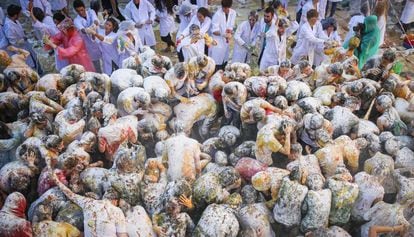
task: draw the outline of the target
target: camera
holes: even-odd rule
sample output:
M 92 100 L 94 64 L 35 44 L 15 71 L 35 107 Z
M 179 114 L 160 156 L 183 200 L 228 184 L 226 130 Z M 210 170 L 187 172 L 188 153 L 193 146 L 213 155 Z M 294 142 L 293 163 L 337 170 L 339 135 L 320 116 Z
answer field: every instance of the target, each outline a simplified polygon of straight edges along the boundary
M 364 23 L 358 23 L 357 25 L 353 27 L 353 31 L 357 34 L 355 35 L 360 35 L 364 30 L 365 26 Z

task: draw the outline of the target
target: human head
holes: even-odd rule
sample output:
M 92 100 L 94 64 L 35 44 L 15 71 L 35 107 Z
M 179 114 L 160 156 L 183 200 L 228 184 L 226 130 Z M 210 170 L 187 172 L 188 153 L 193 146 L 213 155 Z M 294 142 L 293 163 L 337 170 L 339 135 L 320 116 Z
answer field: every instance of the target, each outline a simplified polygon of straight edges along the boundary
M 290 153 L 288 156 L 289 159 L 291 160 L 295 160 L 301 157 L 302 153 L 302 146 L 298 143 L 294 143 L 296 144 L 291 144 L 291 148 Z
M 311 26 L 315 25 L 318 20 L 319 14 L 317 10 L 316 9 L 312 9 L 307 12 L 307 19 L 309 23 Z
M 310 75 L 313 73 L 313 70 L 311 66 L 307 60 L 303 60 L 301 61 L 300 61 L 298 65 L 299 65 L 300 72 L 309 76 Z
M 222 0 L 221 5 L 222 5 L 222 9 L 224 13 L 228 14 L 230 9 L 232 6 L 232 0 Z
M 55 89 L 47 89 L 45 92 L 45 96 L 50 99 L 58 103 L 60 103 L 61 96 L 61 92 Z
M 49 135 L 46 137 L 45 146 L 46 148 L 50 150 L 55 150 L 53 151 L 61 152 L 63 149 L 64 148 L 63 141 L 59 136 L 55 135 Z
M 74 0 L 73 5 L 73 7 L 79 16 L 80 15 L 82 17 L 87 17 L 85 5 L 82 0 Z
M 7 14 L 9 18 L 13 20 L 17 20 L 19 17 L 21 13 L 22 9 L 20 6 L 14 4 L 10 4 L 7 8 Z
M 60 12 L 58 12 L 53 15 L 53 20 L 55 24 L 56 25 L 60 24 L 66 17 Z
M 236 144 L 237 139 L 240 137 L 240 133 L 239 129 L 233 126 L 229 125 L 225 126 L 223 126 L 220 130 L 218 135 L 228 146 L 232 146 Z
M 33 7 L 32 12 L 33 10 L 33 14 L 36 19 L 41 22 L 43 22 L 43 20 L 45 17 L 45 15 L 43 11 L 41 11 L 43 10 L 37 7 Z
M 118 24 L 116 20 L 114 18 L 110 17 L 110 19 L 109 17 L 105 23 L 105 33 L 108 34 L 112 32 L 117 32 L 118 28 Z
M 184 1 L 181 5 L 178 12 L 179 15 L 182 15 L 186 17 L 190 17 L 193 10 L 193 6 L 189 3 L 186 1 Z M 139 0 L 138 1 L 139 3 Z
M 391 49 L 386 49 L 388 50 L 385 50 L 382 56 L 381 63 L 383 66 L 387 66 L 389 64 L 394 62 L 396 58 L 396 56 L 395 52 Z
M 119 206 L 119 200 L 120 198 L 119 193 L 113 188 L 111 187 L 107 189 L 102 199 L 107 200 L 109 200 L 112 204 L 113 205 L 117 207 Z
M 393 106 L 393 100 L 390 96 L 386 95 L 381 95 L 377 97 L 376 104 L 376 109 L 381 113 Z
M 258 21 L 258 17 L 259 17 L 256 11 L 255 10 L 251 10 L 253 11 L 250 11 L 248 18 L 249 23 L 251 27 Z
M 350 86 L 350 88 L 351 94 L 356 95 L 360 94 L 363 90 L 364 86 L 362 82 L 358 81 L 353 82 Z
M 290 27 L 289 26 L 289 22 L 285 19 L 279 19 L 278 24 L 278 33 L 279 35 L 283 35 L 285 32 L 286 28 Z
M 240 175 L 237 170 L 233 167 L 225 167 L 219 174 L 219 180 L 223 187 L 229 187 L 238 188 L 235 186 L 240 186 L 241 182 L 241 178 Z
M 324 19 L 322 22 L 322 26 L 324 31 L 325 30 L 330 33 L 331 33 L 337 30 L 337 23 L 335 18 L 331 17 Z
M 330 64 L 327 69 L 328 73 L 335 76 L 341 76 L 343 72 L 343 68 L 341 63 L 337 62 L 336 63 Z
M 174 67 L 174 73 L 176 78 L 180 80 L 184 80 L 187 76 L 187 72 L 186 65 L 184 63 L 180 62 L 181 63 L 177 63 Z
M 67 35 L 71 35 L 72 33 L 76 31 L 73 21 L 69 18 L 65 18 L 64 20 L 57 25 L 57 28 L 63 33 Z
M 203 7 L 200 7 L 197 12 L 197 17 L 200 22 L 204 22 L 204 20 L 206 17 L 210 17 L 210 12 L 208 11 L 209 10 Z
M 264 21 L 266 24 L 270 24 L 272 22 L 274 15 L 274 9 L 271 7 L 267 7 L 264 12 Z
M 252 186 L 258 191 L 266 191 L 270 189 L 271 187 L 271 178 L 269 172 L 263 171 L 261 171 L 252 176 L 251 183 L 252 181 Z

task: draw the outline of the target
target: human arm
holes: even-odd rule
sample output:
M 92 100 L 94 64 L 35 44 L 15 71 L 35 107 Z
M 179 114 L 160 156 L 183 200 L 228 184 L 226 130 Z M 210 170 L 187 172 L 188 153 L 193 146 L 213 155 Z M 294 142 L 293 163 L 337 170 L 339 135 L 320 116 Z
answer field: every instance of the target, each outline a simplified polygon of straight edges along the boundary
M 60 181 L 55 172 L 50 166 L 48 163 L 50 175 L 52 180 L 59 188 L 65 195 L 65 196 L 80 207 L 83 208 L 84 204 L 85 203 L 89 200 L 91 199 L 74 193 Z
M 30 55 L 30 54 L 27 50 L 20 48 L 15 47 L 11 45 L 7 48 L 7 49 L 12 52 L 14 52 L 18 54 L 23 60 L 24 62 Z
M 40 101 L 46 105 L 46 113 L 51 113 L 56 114 L 64 109 L 61 105 L 50 99 L 45 96 L 41 96 L 39 99 Z
M 306 25 L 304 25 L 301 29 L 301 34 L 300 34 L 306 41 L 317 44 L 318 43 L 324 43 L 325 41 L 324 39 L 316 38 L 314 34 L 310 27 L 309 27 Z M 321 33 L 320 35 L 322 35 Z
M 44 14 L 47 15 L 52 16 L 52 12 L 51 5 L 48 0 L 41 0 L 41 2 L 44 8 Z
M 279 151 L 281 153 L 285 155 L 290 155 L 290 148 L 291 150 L 290 141 L 291 134 L 293 131 L 293 126 L 289 125 L 285 128 L 284 127 L 285 138 L 285 142 L 283 146 Z
M 117 5 L 116 0 L 110 0 L 110 2 L 112 9 L 112 13 L 114 17 L 118 17 L 119 15 L 117 11 Z
M 288 37 L 290 36 L 299 29 L 299 23 L 298 25 L 297 21 L 290 21 L 290 25 L 286 30 L 286 36 Z
M 244 46 L 246 44 L 244 40 L 241 38 L 242 32 L 243 34 L 243 29 L 248 22 L 246 24 L 246 20 L 245 22 L 243 22 L 238 26 L 234 36 L 234 40 L 241 46 Z

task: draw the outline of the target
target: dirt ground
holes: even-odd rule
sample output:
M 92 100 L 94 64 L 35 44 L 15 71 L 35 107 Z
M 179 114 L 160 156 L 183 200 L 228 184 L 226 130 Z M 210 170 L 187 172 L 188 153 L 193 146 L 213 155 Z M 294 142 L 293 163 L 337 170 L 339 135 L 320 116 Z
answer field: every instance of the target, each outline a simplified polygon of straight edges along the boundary
M 393 47 L 400 51 L 404 50 L 401 47 L 402 41 L 400 38 L 402 33 L 398 24 L 397 18 L 391 8 L 387 24 L 386 40 L 391 48 Z M 260 5 L 260 0 L 251 1 L 247 0 L 246 3 L 240 3 L 244 0 L 234 0 L 233 7 L 237 12 L 236 24 L 240 24 L 242 21 L 247 20 L 248 13 L 252 10 L 258 9 Z M 339 24 L 338 30 L 341 36 L 345 36 L 346 32 L 345 27 L 347 26 L 349 18 L 349 13 L 346 7 L 339 6 L 335 16 Z M 170 57 L 175 63 L 178 59 L 175 52 L 166 53 L 162 51 L 165 47 L 165 43 L 163 43 L 159 37 L 159 27 L 155 26 L 155 33 L 157 40 L 156 51 L 161 54 Z M 399 58 L 405 66 L 405 71 L 411 71 L 414 67 L 414 54 L 407 57 L 405 55 L 399 57 Z M 288 10 L 293 19 L 295 16 L 296 1 L 289 1 L 289 6 Z M 212 1 L 210 10 L 213 14 L 220 5 L 220 0 L 212 0 Z M 18 0 L 5 0 L 0 2 L 0 6 L 6 9 L 7 5 L 13 3 L 18 4 Z M 403 3 L 396 3 L 392 5 L 396 10 L 399 18 L 403 7 Z M 23 22 L 26 22 L 25 27 L 30 36 L 31 27 L 27 19 L 22 19 Z M 253 56 L 251 65 L 254 72 L 257 67 L 256 63 L 257 61 L 257 57 Z M 120 8 L 124 8 L 129 1 L 130 0 L 118 0 L 119 2 Z M 70 9 L 71 15 L 75 15 L 73 8 L 71 7 L 73 0 L 68 0 Z M 84 0 L 87 6 L 91 0 Z M 258 14 L 262 17 L 263 11 Z M 176 38 L 174 34 L 173 39 Z

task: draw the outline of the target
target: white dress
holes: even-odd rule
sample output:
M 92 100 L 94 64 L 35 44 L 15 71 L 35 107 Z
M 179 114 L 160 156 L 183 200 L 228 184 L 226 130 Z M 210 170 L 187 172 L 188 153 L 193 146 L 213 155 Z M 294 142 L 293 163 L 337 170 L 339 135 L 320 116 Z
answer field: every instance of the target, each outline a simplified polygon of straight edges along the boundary
M 49 0 L 49 1 L 51 5 L 51 9 L 54 11 L 59 11 L 66 7 L 67 7 L 67 0 Z
M 52 16 L 51 8 L 51 4 L 46 0 L 33 0 L 33 7 L 36 7 L 41 9 L 44 13 L 46 15 Z M 29 0 L 20 0 L 20 5 L 22 8 L 22 13 L 29 17 L 30 15 L 30 13 L 28 9 Z
M 401 22 L 405 24 L 408 24 L 414 22 L 414 0 L 407 0 L 407 1 L 401 16 Z

